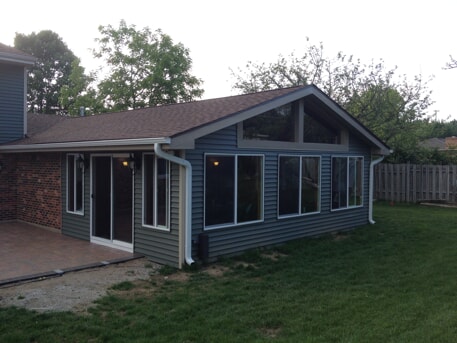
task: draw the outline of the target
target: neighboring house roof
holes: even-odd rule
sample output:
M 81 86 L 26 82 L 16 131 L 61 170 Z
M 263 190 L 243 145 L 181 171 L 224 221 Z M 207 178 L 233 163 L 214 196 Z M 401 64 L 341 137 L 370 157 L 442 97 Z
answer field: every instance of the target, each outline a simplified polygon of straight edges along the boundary
M 443 150 L 445 149 L 445 139 L 443 138 L 430 138 L 420 142 L 419 145 L 420 146 L 424 148 L 434 149 Z
M 45 115 L 30 114 L 28 123 L 29 131 L 26 138 L 1 146 L 0 151 L 39 150 L 54 150 L 61 149 L 118 146 L 130 147 L 155 143 L 171 143 L 172 147 L 187 145 L 194 140 L 204 135 L 211 133 L 282 105 L 299 99 L 304 98 L 305 108 L 318 110 L 319 115 L 343 124 L 351 129 L 384 154 L 388 154 L 389 148 L 378 138 L 329 98 L 315 86 L 311 85 L 273 90 L 241 95 L 140 109 L 82 117 L 65 117 Z
M 13 64 L 17 64 L 27 66 L 32 66 L 36 62 L 36 58 L 15 48 L 6 45 L 0 42 L 0 62 L 4 63 Z
M 456 150 L 457 150 L 457 137 L 453 136 L 452 137 L 440 138 L 430 138 L 420 142 L 419 145 L 422 147 L 432 149 L 436 149 L 441 151 Z

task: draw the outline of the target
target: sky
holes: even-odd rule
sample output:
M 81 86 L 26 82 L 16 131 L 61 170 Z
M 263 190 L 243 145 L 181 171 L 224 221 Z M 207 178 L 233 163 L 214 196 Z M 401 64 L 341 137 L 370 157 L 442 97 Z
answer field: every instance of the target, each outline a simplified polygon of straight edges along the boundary
M 248 61 L 267 64 L 276 61 L 279 55 L 287 56 L 293 53 L 297 56 L 304 53 L 308 44 L 323 44 L 326 57 L 333 57 L 340 51 L 347 55 L 352 55 L 366 64 L 382 59 L 387 68 L 398 67 L 397 73 L 406 75 L 412 82 L 415 75 L 422 75 L 423 79 L 434 77 L 429 84 L 435 104 L 429 110 L 430 116 L 437 111 L 436 119 L 448 120 L 457 119 L 457 108 L 454 104 L 456 95 L 457 69 L 442 70 L 451 55 L 457 58 L 457 0 L 386 0 L 382 1 L 356 0 L 274 0 L 233 0 L 229 1 L 201 0 L 148 0 L 108 1 L 102 0 L 71 2 L 57 0 L 23 1 L 8 1 L 2 10 L 9 13 L 0 20 L 0 42 L 13 46 L 16 33 L 28 34 L 45 30 L 55 31 L 80 60 L 87 72 L 94 70 L 101 62 L 93 58 L 91 50 L 98 47 L 95 38 L 99 37 L 99 25 L 117 27 L 122 19 L 140 29 L 148 27 L 153 31 L 160 29 L 171 37 L 175 43 L 181 43 L 189 50 L 193 63 L 192 74 L 203 80 L 204 99 L 238 94 L 232 87 L 235 81 L 230 70 L 244 69 Z

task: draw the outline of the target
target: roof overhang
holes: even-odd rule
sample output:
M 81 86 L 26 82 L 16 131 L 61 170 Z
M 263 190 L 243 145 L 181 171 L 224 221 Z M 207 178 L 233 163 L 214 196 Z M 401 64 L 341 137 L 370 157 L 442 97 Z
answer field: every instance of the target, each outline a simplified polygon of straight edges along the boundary
M 0 62 L 11 64 L 21 65 L 26 66 L 33 66 L 37 60 L 34 56 L 16 54 L 4 52 L 0 52 Z
M 313 97 L 318 99 L 321 105 L 329 108 L 346 127 L 371 144 L 375 153 L 382 155 L 389 155 L 391 151 L 389 147 L 385 144 L 362 124 L 348 113 L 341 107 L 318 88 L 314 84 L 297 90 L 259 105 L 224 118 L 209 124 L 172 137 L 170 148 L 175 149 L 193 149 L 195 140 L 199 138 L 240 122 L 270 110 L 303 98 Z
M 169 144 L 171 140 L 165 136 L 161 138 L 151 138 L 133 139 L 111 140 L 90 141 L 76 142 L 51 143 L 37 144 L 9 145 L 0 146 L 0 153 L 13 153 L 36 152 L 62 152 L 79 150 L 77 151 L 101 151 L 105 150 L 116 151 L 128 151 L 148 148 L 153 149 L 155 143 L 164 144 Z

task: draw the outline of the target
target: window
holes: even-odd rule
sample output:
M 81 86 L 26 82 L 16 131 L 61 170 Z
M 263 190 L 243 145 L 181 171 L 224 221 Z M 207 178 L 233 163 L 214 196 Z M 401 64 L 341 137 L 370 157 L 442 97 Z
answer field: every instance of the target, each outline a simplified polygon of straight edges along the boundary
M 158 228 L 163 228 L 167 229 L 169 225 L 170 173 L 170 169 L 169 162 L 162 158 L 158 158 L 154 155 L 150 154 L 145 154 L 143 164 L 143 225 Z
M 205 160 L 205 227 L 209 227 L 233 225 L 263 220 L 263 156 L 231 155 L 206 155 Z
M 295 137 L 294 133 L 295 121 L 294 106 L 291 104 L 287 104 L 254 117 L 246 120 L 243 123 L 243 139 L 256 140 L 279 141 L 286 142 L 295 142 Z
M 69 154 L 67 157 L 67 212 L 81 214 L 83 214 L 83 196 L 84 180 L 83 182 L 84 164 L 83 159 L 78 155 L 73 154 Z
M 336 144 L 340 144 L 339 132 L 327 125 L 325 125 L 308 114 L 304 112 L 303 139 L 304 143 L 313 143 Z
M 320 208 L 320 157 L 294 156 L 279 156 L 279 163 L 278 190 L 278 213 L 279 217 L 305 214 L 319 212 Z
M 362 188 L 363 180 L 363 158 L 359 157 L 332 157 L 332 209 L 339 209 L 362 206 L 363 192 Z

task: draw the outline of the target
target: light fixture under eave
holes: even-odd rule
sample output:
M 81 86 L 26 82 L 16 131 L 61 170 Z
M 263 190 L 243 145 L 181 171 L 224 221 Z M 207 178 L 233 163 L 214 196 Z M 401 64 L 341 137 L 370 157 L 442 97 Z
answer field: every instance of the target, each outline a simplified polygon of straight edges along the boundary
M 217 167 L 218 165 L 219 167 L 219 161 L 215 160 L 217 161 L 213 161 L 213 165 Z
M 129 165 L 129 161 L 128 160 L 124 160 L 123 162 L 122 160 L 122 164 L 124 167 L 128 167 Z
M 84 157 L 84 155 L 80 154 L 76 161 L 77 162 L 77 166 L 82 170 L 86 169 L 88 166 L 88 162 Z

